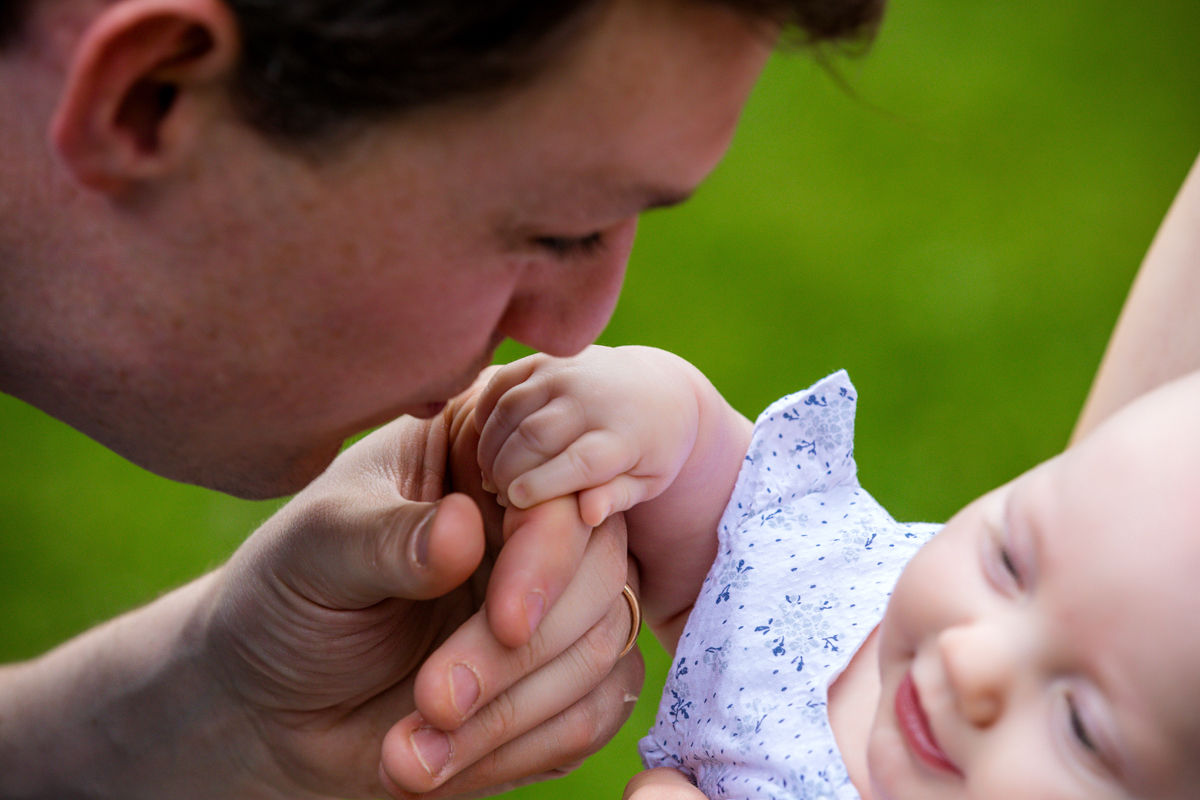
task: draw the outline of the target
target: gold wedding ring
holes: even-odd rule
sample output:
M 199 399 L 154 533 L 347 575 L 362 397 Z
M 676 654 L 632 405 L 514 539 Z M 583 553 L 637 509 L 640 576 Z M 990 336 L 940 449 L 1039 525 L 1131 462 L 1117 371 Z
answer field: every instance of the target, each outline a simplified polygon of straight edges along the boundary
M 631 628 L 626 643 L 618 658 L 624 657 L 635 646 L 642 624 L 642 617 L 639 601 L 630 585 L 625 583 L 622 593 L 628 605 L 631 616 Z

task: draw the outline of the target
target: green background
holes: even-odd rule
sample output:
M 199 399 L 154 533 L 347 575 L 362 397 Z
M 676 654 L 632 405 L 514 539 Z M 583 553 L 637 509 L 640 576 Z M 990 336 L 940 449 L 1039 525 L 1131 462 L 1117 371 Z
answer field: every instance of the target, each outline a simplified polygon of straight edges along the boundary
M 601 342 L 660 345 L 692 360 L 747 416 L 839 367 L 847 367 L 861 395 L 856 452 L 863 484 L 901 519 L 943 520 L 970 499 L 1054 454 L 1064 446 L 1132 277 L 1171 199 L 1200 149 L 1200 3 L 1121 0 L 896 0 L 875 46 L 864 57 L 831 59 L 839 82 L 806 52 L 783 54 L 772 61 L 746 111 L 730 154 L 690 204 L 644 218 L 621 304 Z M 278 503 L 249 503 L 156 479 L 10 397 L 0 399 L 0 660 L 24 659 L 219 564 Z M 653 718 L 667 659 L 652 639 L 642 636 L 649 678 L 633 718 L 612 745 L 562 781 L 517 791 L 513 798 L 616 797 L 638 764 L 634 744 Z M 522 352 L 505 346 L 502 361 Z

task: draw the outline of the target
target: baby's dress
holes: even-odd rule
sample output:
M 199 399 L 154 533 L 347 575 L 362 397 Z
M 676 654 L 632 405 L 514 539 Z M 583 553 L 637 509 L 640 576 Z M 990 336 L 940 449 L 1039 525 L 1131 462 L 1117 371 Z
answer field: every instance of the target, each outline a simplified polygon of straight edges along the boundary
M 853 457 L 853 426 L 857 395 L 845 371 L 838 371 L 807 390 L 776 401 L 757 420 L 750 448 L 719 526 L 719 553 L 705 580 L 678 645 L 653 728 L 639 745 L 646 767 L 675 767 L 688 775 L 709 798 L 814 800 L 818 799 L 859 800 L 836 746 L 826 711 L 827 690 L 883 616 L 890 592 L 907 561 L 937 529 L 935 525 L 898 523 L 858 485 Z

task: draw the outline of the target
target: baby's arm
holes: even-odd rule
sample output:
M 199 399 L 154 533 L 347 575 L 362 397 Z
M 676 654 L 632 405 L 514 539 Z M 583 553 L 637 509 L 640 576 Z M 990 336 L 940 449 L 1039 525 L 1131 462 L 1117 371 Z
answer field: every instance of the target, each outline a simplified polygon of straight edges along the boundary
M 626 511 L 630 550 L 639 563 L 645 619 L 667 648 L 672 650 L 715 553 L 717 524 L 730 495 L 751 437 L 752 423 L 733 409 L 695 367 L 671 353 L 646 347 L 591 348 L 575 358 L 560 359 L 536 355 L 501 368 L 481 395 L 475 417 L 480 433 L 480 464 L 486 479 L 510 505 L 523 508 L 578 491 L 580 514 L 587 525 L 595 525 L 614 512 Z
M 1198 158 L 1176 197 L 1143 262 L 1120 317 L 1072 437 L 1074 444 L 1117 409 L 1151 389 L 1200 368 L 1200 197 L 1200 162 Z
M 679 771 L 669 768 L 657 768 L 637 773 L 626 786 L 622 800 L 707 800 L 706 796 Z

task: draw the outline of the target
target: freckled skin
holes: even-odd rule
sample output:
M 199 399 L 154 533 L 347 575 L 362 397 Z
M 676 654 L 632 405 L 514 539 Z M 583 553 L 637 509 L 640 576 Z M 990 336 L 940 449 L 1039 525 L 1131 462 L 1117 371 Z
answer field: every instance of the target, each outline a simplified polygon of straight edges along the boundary
M 601 332 L 616 302 L 638 214 L 661 196 L 686 197 L 714 166 L 728 145 L 738 114 L 771 49 L 772 39 L 727 8 L 671 0 L 620 0 L 555 65 L 530 84 L 494 100 L 431 108 L 371 127 L 317 159 L 284 153 L 250 130 L 221 98 L 207 104 L 195 130 L 197 145 L 180 158 L 179 172 L 112 198 L 75 185 L 44 146 L 51 106 L 33 107 L 29 119 L 6 119 L 0 135 L 18 143 L 1 178 L 27 201 L 5 220 L 4 280 L 3 390 L 28 400 L 157 473 L 253 497 L 292 492 L 322 470 L 346 436 L 406 412 L 423 413 L 466 387 L 506 336 L 551 353 L 575 353 Z M 56 33 L 0 63 L 30 85 L 59 81 Z M 539 244 L 542 237 L 584 238 L 599 231 L 605 242 L 594 254 L 567 259 Z

